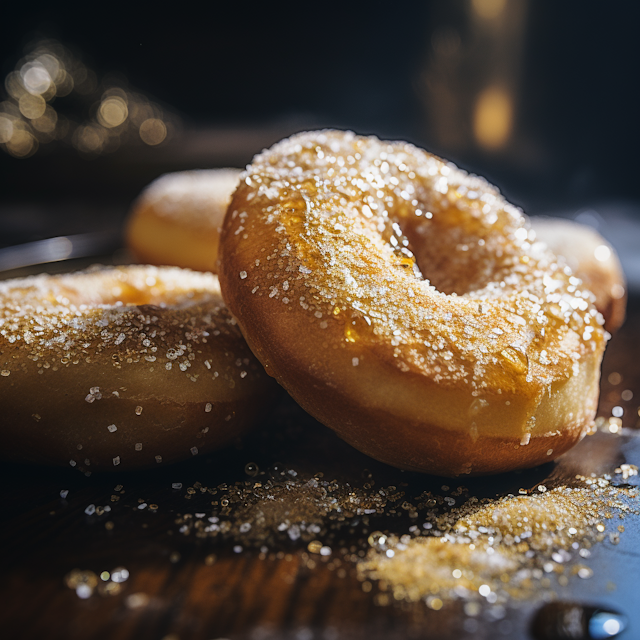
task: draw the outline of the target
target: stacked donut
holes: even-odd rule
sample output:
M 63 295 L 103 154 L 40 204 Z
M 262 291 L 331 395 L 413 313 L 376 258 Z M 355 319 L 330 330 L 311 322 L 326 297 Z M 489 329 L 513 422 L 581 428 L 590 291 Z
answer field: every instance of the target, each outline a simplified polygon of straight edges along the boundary
M 144 190 L 134 205 L 126 230 L 127 245 L 139 262 L 157 265 L 172 265 L 216 273 L 220 229 L 232 194 L 238 183 L 240 169 L 216 169 L 181 172 L 161 176 Z

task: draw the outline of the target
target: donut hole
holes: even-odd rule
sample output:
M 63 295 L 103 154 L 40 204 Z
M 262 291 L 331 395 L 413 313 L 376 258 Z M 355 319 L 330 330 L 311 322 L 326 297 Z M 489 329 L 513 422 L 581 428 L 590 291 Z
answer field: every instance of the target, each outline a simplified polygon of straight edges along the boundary
M 469 226 L 439 224 L 437 220 L 420 218 L 403 220 L 400 226 L 408 241 L 407 249 L 413 254 L 420 274 L 439 291 L 448 295 L 462 295 L 475 293 L 490 287 L 492 283 L 504 282 L 508 268 L 513 263 L 509 255 L 500 247 L 503 243 L 493 234 L 483 236 L 479 233 L 469 233 Z

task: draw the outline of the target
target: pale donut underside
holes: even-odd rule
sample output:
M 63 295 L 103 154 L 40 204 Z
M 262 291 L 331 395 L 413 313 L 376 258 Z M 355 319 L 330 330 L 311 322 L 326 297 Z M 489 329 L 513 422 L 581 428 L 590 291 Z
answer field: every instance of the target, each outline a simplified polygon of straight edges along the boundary
M 133 205 L 125 234 L 127 246 L 140 262 L 157 265 L 172 265 L 202 271 L 217 272 L 219 234 L 226 210 L 241 173 L 240 169 L 213 169 L 171 173 L 162 176 L 148 186 Z
M 244 174 L 227 213 L 221 239 L 220 279 L 223 295 L 251 347 L 266 368 L 304 408 L 363 452 L 396 466 L 446 475 L 490 473 L 533 466 L 552 459 L 577 442 L 592 422 L 598 398 L 599 368 L 605 342 L 602 318 L 593 305 L 591 293 L 580 290 L 580 282 L 540 243 L 536 243 L 523 215 L 488 184 L 406 143 L 388 143 L 343 132 L 325 131 L 296 135 L 257 156 Z
M 70 465 L 86 471 L 145 467 L 177 461 L 221 447 L 242 434 L 262 417 L 272 401 L 274 387 L 248 348 L 222 300 L 216 276 L 174 268 L 132 267 L 94 269 L 61 276 L 44 275 L 0 283 L 0 395 L 3 411 L 3 457 L 42 463 Z

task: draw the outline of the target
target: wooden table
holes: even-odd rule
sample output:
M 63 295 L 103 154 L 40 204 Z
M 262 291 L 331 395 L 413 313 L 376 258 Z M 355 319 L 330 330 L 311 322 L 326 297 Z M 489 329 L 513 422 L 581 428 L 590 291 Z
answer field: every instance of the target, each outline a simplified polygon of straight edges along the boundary
M 478 615 L 476 626 L 467 622 L 460 603 L 449 603 L 436 612 L 423 603 L 378 605 L 376 584 L 368 593 L 363 590 L 353 562 L 338 557 L 335 548 L 329 556 L 309 553 L 306 540 L 293 540 L 284 532 L 273 531 L 265 551 L 255 542 L 238 548 L 239 540 L 184 535 L 176 518 L 185 513 L 211 512 L 212 494 L 199 489 L 227 483 L 251 482 L 292 469 L 306 478 L 318 473 L 361 488 L 371 473 L 379 485 L 395 485 L 412 496 L 427 488 L 438 492 L 444 480 L 400 471 L 379 464 L 354 451 L 284 398 L 274 418 L 259 432 L 232 449 L 175 466 L 144 472 L 86 476 L 69 469 L 48 469 L 5 464 L 2 468 L 0 627 L 4 638 L 144 640 L 212 640 L 216 638 L 290 638 L 298 640 L 353 638 L 528 638 L 532 617 L 541 602 L 531 600 L 511 602 L 499 620 Z M 559 461 L 522 473 L 464 482 L 474 495 L 486 496 L 509 493 L 544 482 L 550 487 L 573 479 L 576 473 L 607 473 L 623 461 L 640 465 L 640 430 L 636 430 L 640 400 L 640 300 L 632 300 L 627 323 L 611 343 L 604 362 L 600 414 L 609 418 L 613 406 L 623 406 L 624 434 L 599 433 L 589 437 Z M 573 580 L 557 594 L 564 600 L 598 604 L 624 612 L 631 625 L 622 638 L 640 638 L 640 609 L 637 582 L 640 577 L 640 519 L 629 517 L 619 545 L 597 544 L 588 562 L 594 573 L 590 580 Z M 109 573 L 117 566 L 125 567 L 130 575 L 116 595 L 94 594 L 84 600 L 65 584 L 65 577 L 73 568 Z M 355 515 L 341 524 L 333 545 L 361 549 L 368 532 L 376 528 L 405 534 L 410 523 L 405 511 L 374 518 L 367 528 Z M 86 507 L 110 505 L 111 511 L 86 515 Z M 262 472 L 253 478 L 244 471 L 247 463 L 256 463 Z M 182 483 L 182 489 L 172 489 L 172 483 Z

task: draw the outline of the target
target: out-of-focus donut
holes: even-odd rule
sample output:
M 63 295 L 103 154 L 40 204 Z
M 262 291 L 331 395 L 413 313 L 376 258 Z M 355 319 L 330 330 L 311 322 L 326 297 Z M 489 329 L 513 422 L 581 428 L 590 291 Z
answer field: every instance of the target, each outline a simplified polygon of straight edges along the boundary
M 171 173 L 160 177 L 145 189 L 134 204 L 126 229 L 126 244 L 140 262 L 157 265 L 171 265 L 203 271 L 216 272 L 220 228 L 229 202 L 237 185 L 240 169 L 213 169 Z
M 176 268 L 130 267 L 92 269 L 84 272 L 54 276 L 44 275 L 0 282 L 0 395 L 2 410 L 2 456 L 27 461 L 75 466 L 88 471 L 143 467 L 176 461 L 221 447 L 242 434 L 262 416 L 270 403 L 274 386 L 248 348 L 221 297 L 216 276 Z
M 532 217 L 531 223 L 538 239 L 544 242 L 557 255 L 563 257 L 576 276 L 582 280 L 585 288 L 590 290 L 595 296 L 595 305 L 605 318 L 605 328 L 613 334 L 624 322 L 626 306 L 626 282 L 620 262 L 614 248 L 593 228 L 570 220 L 544 217 Z
M 299 134 L 258 155 L 244 173 L 227 212 L 221 236 L 220 278 L 223 295 L 255 355 L 305 409 L 362 452 L 399 467 L 446 475 L 493 473 L 537 465 L 554 458 L 578 442 L 592 423 L 598 399 L 600 364 L 605 344 L 604 321 L 591 302 L 591 293 L 579 290 L 579 281 L 540 243 L 535 243 L 524 216 L 487 183 L 409 144 L 384 142 L 343 132 L 327 131 Z

